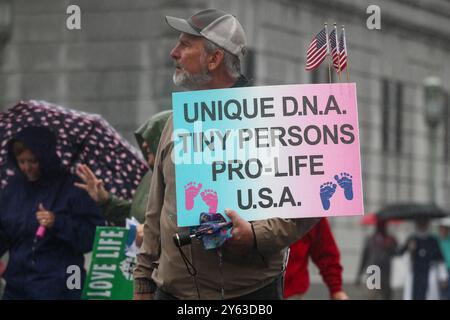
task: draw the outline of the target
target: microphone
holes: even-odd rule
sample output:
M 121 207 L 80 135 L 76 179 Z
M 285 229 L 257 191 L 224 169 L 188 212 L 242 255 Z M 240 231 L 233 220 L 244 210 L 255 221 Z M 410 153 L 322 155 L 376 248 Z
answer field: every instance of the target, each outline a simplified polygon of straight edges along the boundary
M 205 236 L 211 235 L 223 228 L 231 227 L 233 222 L 229 221 L 231 222 L 226 222 L 210 224 L 200 225 L 198 228 L 194 229 L 192 234 L 190 231 L 182 233 L 177 233 L 173 235 L 173 240 L 176 246 L 180 248 L 185 245 L 191 244 L 193 238 L 201 239 Z
M 188 232 L 186 233 L 177 233 L 173 235 L 173 240 L 175 244 L 176 247 L 181 248 L 182 246 L 190 244 L 192 242 L 192 238 L 196 237 L 195 236 L 194 234 L 192 235 Z

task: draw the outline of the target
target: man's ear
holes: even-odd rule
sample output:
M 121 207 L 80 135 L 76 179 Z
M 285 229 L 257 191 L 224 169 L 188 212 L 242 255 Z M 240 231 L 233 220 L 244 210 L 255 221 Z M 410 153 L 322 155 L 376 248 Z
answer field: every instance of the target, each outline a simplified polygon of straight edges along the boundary
M 220 66 L 224 59 L 224 52 L 220 50 L 217 50 L 208 56 L 207 63 L 208 69 L 209 71 L 213 71 L 217 69 Z

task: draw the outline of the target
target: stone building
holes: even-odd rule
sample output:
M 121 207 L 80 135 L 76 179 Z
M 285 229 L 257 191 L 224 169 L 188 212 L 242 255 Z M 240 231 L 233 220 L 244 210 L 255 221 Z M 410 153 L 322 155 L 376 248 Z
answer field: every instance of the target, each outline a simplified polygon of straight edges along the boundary
M 229 11 L 238 17 L 247 33 L 250 50 L 243 67 L 247 76 L 257 85 L 328 82 L 328 70 L 325 62 L 317 71 L 308 73 L 304 69 L 306 50 L 313 35 L 321 29 L 323 22 L 345 24 L 349 57 L 350 81 L 357 83 L 365 211 L 371 212 L 388 203 L 410 201 L 435 201 L 445 208 L 450 208 L 450 160 L 448 100 L 431 142 L 429 128 L 425 120 L 424 79 L 430 76 L 440 77 L 445 92 L 450 91 L 450 2 L 443 0 L 363 0 L 359 1 L 343 0 L 191 0 L 187 1 L 163 0 L 0 0 L 0 105 L 3 109 L 21 99 L 42 99 L 90 112 L 100 113 L 133 143 L 133 129 L 157 111 L 170 108 L 170 93 L 176 89 L 172 83 L 173 64 L 168 55 L 178 36 L 165 24 L 164 15 L 187 17 L 199 9 L 214 7 Z M 364 236 L 368 231 L 360 226 L 360 218 L 331 218 L 332 226 L 342 251 L 345 282 L 353 282 Z M 73 3 L 81 7 L 81 30 L 67 30 L 67 7 Z M 380 7 L 381 29 L 370 30 L 366 25 L 371 13 L 365 12 L 370 4 Z M 312 282 L 317 282 L 321 279 L 315 274 Z M 406 228 L 398 234 L 403 238 Z

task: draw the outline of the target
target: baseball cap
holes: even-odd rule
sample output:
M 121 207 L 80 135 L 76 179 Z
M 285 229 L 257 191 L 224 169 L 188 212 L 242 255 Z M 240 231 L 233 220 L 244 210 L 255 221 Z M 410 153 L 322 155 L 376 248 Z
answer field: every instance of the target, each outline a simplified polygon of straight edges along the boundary
M 170 16 L 165 17 L 168 24 L 174 29 L 178 31 L 197 36 L 201 36 L 212 42 L 225 50 L 241 59 L 244 55 L 246 51 L 246 35 L 239 21 L 232 15 L 221 10 L 215 9 L 205 9 L 193 15 L 189 18 L 187 20 Z

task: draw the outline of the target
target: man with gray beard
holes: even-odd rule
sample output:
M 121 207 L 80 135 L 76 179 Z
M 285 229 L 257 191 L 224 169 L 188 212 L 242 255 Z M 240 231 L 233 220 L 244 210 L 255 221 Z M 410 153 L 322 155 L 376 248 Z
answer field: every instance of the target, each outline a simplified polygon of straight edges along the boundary
M 177 223 L 175 169 L 172 159 L 173 147 L 172 135 L 173 131 L 173 120 L 171 116 L 167 122 L 162 134 L 156 157 L 144 227 L 144 237 L 134 274 L 135 299 L 282 299 L 282 279 L 287 248 L 306 233 L 320 219 L 271 219 L 248 222 L 241 218 L 238 213 L 230 209 L 224 211 L 233 223 L 232 238 L 227 241 L 220 251 L 204 249 L 199 241 L 194 241 L 189 245 L 177 249 L 171 237 L 177 233 L 186 232 L 188 228 L 178 228 Z M 221 10 L 209 9 L 196 13 L 187 20 L 166 16 L 167 23 L 173 28 L 181 33 L 177 43 L 170 54 L 175 63 L 174 83 L 189 90 L 215 89 L 247 86 L 247 81 L 240 73 L 240 63 L 246 51 L 246 38 L 243 28 L 235 17 Z M 190 262 L 192 271 L 184 259 Z

